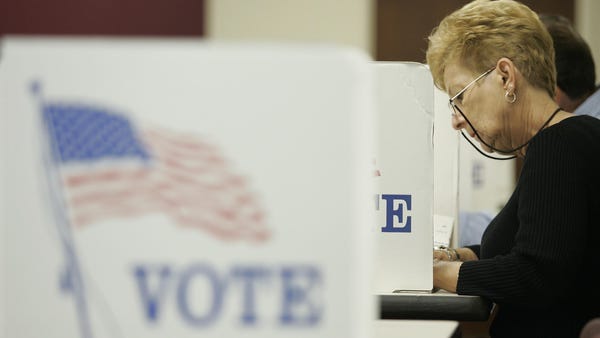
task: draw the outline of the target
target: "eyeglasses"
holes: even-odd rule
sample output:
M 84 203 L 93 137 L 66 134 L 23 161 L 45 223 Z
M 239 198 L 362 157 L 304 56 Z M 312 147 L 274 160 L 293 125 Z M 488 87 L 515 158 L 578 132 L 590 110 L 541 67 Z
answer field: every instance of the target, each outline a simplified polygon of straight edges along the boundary
M 458 108 L 454 102 L 458 97 L 462 95 L 465 91 L 478 81 L 486 76 L 493 71 L 496 67 L 494 66 L 483 73 L 476 78 L 468 84 L 461 90 L 451 98 L 449 100 L 449 105 L 452 109 L 454 115 L 457 113 L 457 109 L 462 116 L 466 118 L 462 111 Z

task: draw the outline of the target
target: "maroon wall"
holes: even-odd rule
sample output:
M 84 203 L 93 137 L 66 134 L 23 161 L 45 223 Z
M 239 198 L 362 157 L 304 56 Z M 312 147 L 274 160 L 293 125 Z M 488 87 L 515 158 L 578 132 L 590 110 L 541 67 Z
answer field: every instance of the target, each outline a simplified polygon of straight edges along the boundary
M 87 35 L 174 36 L 202 36 L 204 32 L 204 0 L 0 0 L 0 35 L 13 34 Z
M 376 0 L 376 59 L 384 61 L 410 61 L 425 62 L 425 51 L 427 47 L 427 38 L 435 26 L 447 15 L 470 1 L 471 0 L 421 0 L 413 1 L 389 0 Z M 546 0 L 542 1 L 524 0 L 522 2 L 538 13 L 559 14 L 573 20 L 574 12 L 574 0 Z

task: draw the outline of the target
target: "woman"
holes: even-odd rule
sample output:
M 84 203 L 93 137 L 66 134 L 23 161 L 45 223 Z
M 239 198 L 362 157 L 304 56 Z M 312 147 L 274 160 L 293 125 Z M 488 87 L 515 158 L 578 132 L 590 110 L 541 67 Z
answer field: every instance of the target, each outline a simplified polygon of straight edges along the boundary
M 434 286 L 464 295 L 479 295 L 493 300 L 498 308 L 490 329 L 491 337 L 578 337 L 584 324 L 593 317 L 600 316 L 600 283 L 596 276 L 599 272 L 600 186 L 600 121 L 588 116 L 575 116 L 559 108 L 553 99 L 556 79 L 552 40 L 535 13 L 520 3 L 508 0 L 472 2 L 445 18 L 430 36 L 427 58 L 436 86 L 448 93 L 453 112 L 452 125 L 456 130 L 463 130 L 478 141 L 485 152 L 519 156 L 525 161 L 513 195 L 485 231 L 479 246 L 434 251 Z

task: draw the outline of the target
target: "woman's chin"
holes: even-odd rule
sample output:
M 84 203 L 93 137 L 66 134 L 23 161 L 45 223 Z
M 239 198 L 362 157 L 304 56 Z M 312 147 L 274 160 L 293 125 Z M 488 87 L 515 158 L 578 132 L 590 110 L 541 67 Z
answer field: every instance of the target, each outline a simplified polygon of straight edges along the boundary
M 494 150 L 488 146 L 483 143 L 478 139 L 480 147 L 483 151 L 490 154 L 494 152 Z

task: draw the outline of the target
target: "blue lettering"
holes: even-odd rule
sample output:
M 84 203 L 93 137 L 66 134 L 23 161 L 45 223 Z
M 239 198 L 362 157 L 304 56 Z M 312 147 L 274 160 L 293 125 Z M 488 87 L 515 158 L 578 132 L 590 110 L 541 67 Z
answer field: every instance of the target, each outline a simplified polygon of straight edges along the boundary
M 209 266 L 205 264 L 198 264 L 184 271 L 181 277 L 177 292 L 177 298 L 180 312 L 184 319 L 191 324 L 197 326 L 205 326 L 213 323 L 220 313 L 225 285 L 219 278 L 216 272 Z M 205 315 L 194 315 L 190 310 L 188 302 L 189 299 L 188 294 L 189 285 L 193 278 L 198 276 L 204 276 L 210 286 L 212 298 L 209 310 Z
M 320 300 L 322 295 L 314 293 L 319 293 L 322 285 L 322 279 L 319 271 L 313 267 L 298 267 L 294 268 L 284 267 L 281 272 L 283 291 L 283 300 L 281 317 L 280 318 L 282 325 L 299 325 L 312 326 L 316 324 L 320 321 L 322 312 L 322 305 L 316 304 L 315 299 Z
M 382 197 L 386 202 L 386 225 L 380 229 L 383 232 L 411 232 L 411 216 L 406 216 L 406 222 L 404 219 L 404 208 L 408 211 L 412 210 L 411 201 L 411 195 L 399 195 L 383 194 Z M 394 221 L 394 217 L 397 217 L 398 223 L 402 226 L 395 226 Z
M 147 319 L 152 322 L 158 320 L 159 309 L 164 299 L 167 289 L 168 279 L 171 275 L 171 272 L 168 266 L 150 267 L 138 266 L 134 268 L 134 275 L 137 282 L 143 307 L 144 307 Z M 151 292 L 148 283 L 149 275 L 156 275 L 158 278 L 156 291 Z
M 268 269 L 257 267 L 235 267 L 232 272 L 233 277 L 237 277 L 242 279 L 244 291 L 243 292 L 244 297 L 243 300 L 243 306 L 242 323 L 246 325 L 251 325 L 256 323 L 257 317 L 255 311 L 255 296 L 254 298 L 255 290 L 255 281 L 264 280 L 269 274 Z
M 323 319 L 323 272 L 316 266 L 306 265 L 275 267 L 256 265 L 235 265 L 228 271 L 219 271 L 208 263 L 198 263 L 178 269 L 168 265 L 134 265 L 133 276 L 140 296 L 143 313 L 149 323 L 157 323 L 165 309 L 169 297 L 175 296 L 175 310 L 182 320 L 189 325 L 198 328 L 207 328 L 215 324 L 224 316 L 236 316 L 235 308 L 230 311 L 224 311 L 224 304 L 235 304 L 227 301 L 227 294 L 239 289 L 241 297 L 239 322 L 245 327 L 255 326 L 260 322 L 271 319 L 276 321 L 281 326 L 307 328 L 317 326 Z M 259 297 L 259 291 L 270 291 L 276 288 L 268 297 Z M 67 272 L 62 278 L 66 289 L 69 285 L 69 277 Z M 265 318 L 266 313 L 274 317 Z M 280 311 L 272 314 L 271 310 Z M 274 299 L 270 296 L 279 296 Z

